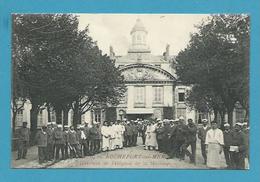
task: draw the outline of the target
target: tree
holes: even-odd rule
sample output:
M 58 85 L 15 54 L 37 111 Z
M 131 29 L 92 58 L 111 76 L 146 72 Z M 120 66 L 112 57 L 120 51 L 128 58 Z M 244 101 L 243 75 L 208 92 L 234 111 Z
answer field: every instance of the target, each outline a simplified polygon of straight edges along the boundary
M 57 118 L 57 122 L 61 123 L 61 114 L 63 110 L 65 120 L 67 120 L 69 108 L 72 108 L 74 112 L 74 119 L 73 123 L 76 124 L 79 120 L 81 115 L 100 103 L 105 104 L 112 104 L 118 102 L 124 91 L 123 79 L 114 64 L 107 56 L 102 54 L 97 45 L 88 34 L 88 27 L 81 32 L 78 28 L 78 20 L 76 16 L 69 14 L 41 14 L 37 15 L 13 15 L 13 71 L 18 76 L 13 78 L 13 91 L 16 91 L 17 85 L 22 85 L 26 92 L 26 96 L 22 95 L 20 96 L 29 100 L 32 104 L 31 115 L 31 130 L 36 132 L 37 124 L 37 116 L 39 111 L 43 106 L 48 108 L 53 107 L 56 112 Z
M 237 101 L 244 102 L 244 108 L 248 110 L 248 82 L 249 50 L 249 17 L 246 15 L 214 15 L 200 24 L 202 25 L 197 26 L 198 32 L 191 35 L 191 39 L 187 48 L 179 53 L 176 59 L 177 64 L 176 67 L 177 74 L 182 82 L 189 84 L 195 84 L 201 89 L 193 90 L 191 91 L 198 92 L 197 95 L 201 94 L 200 90 L 208 90 L 213 91 L 211 95 L 211 101 L 215 102 L 214 98 L 218 97 L 217 101 L 224 104 L 226 112 L 228 113 L 228 122 L 232 125 L 233 117 L 233 110 Z

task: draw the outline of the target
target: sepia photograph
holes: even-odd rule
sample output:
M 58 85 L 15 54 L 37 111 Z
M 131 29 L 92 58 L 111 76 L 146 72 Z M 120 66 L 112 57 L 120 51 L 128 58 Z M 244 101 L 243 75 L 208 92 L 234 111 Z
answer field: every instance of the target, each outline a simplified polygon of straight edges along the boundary
M 52 169 L 58 168 L 109 169 L 161 169 L 250 170 L 249 144 L 250 118 L 249 108 L 250 18 L 247 14 L 94 14 L 12 14 L 12 64 L 11 79 L 12 83 L 11 96 L 11 169 L 29 168 Z

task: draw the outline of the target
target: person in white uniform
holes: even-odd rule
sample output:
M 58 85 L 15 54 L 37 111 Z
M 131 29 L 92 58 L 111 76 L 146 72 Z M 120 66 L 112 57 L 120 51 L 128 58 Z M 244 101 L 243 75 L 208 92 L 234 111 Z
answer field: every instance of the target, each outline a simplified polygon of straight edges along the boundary
M 101 126 L 102 141 L 102 151 L 107 151 L 109 150 L 110 136 L 108 125 L 109 124 L 105 121 L 102 127 Z
M 207 167 L 215 169 L 221 168 L 225 167 L 223 160 L 221 160 L 224 143 L 224 139 L 222 130 L 218 129 L 217 123 L 214 120 L 211 124 L 212 128 L 206 133 L 206 137 L 205 141 L 207 154 Z
M 147 126 L 145 134 L 146 136 L 145 146 L 145 150 L 150 150 L 154 149 L 158 150 L 158 146 L 156 138 L 156 128 L 154 124 L 149 121 Z

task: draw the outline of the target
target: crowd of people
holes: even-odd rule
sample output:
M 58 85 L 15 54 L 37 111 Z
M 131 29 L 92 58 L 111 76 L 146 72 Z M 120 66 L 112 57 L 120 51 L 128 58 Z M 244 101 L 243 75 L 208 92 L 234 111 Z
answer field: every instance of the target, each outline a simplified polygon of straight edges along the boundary
M 40 128 L 35 137 L 35 141 L 38 147 L 39 164 L 49 161 L 57 161 L 72 158 L 82 158 L 86 156 L 94 155 L 101 152 L 105 152 L 123 148 L 137 146 L 137 137 L 141 137 L 144 150 L 157 150 L 168 155 L 168 159 L 177 158 L 184 161 L 187 155 L 191 163 L 196 164 L 196 149 L 197 139 L 199 139 L 202 156 L 207 167 L 215 169 L 225 166 L 229 169 L 244 169 L 247 167 L 245 161 L 248 161 L 249 157 L 248 147 L 249 145 L 249 128 L 247 123 L 237 122 L 233 128 L 227 123 L 224 124 L 224 130 L 219 129 L 217 124 L 214 120 L 210 125 L 206 119 L 202 119 L 202 127 L 195 124 L 192 119 L 188 119 L 186 124 L 184 117 L 174 120 L 142 120 L 140 119 L 128 121 L 127 120 L 111 122 L 104 121 L 102 125 L 96 122 L 91 125 L 85 123 L 76 127 L 58 125 L 52 122 Z M 18 161 L 22 158 L 26 158 L 27 148 L 29 143 L 30 131 L 27 127 L 27 123 L 23 121 L 23 126 L 17 130 L 17 135 L 19 139 L 18 144 Z M 221 159 L 222 152 L 224 153 L 226 164 Z

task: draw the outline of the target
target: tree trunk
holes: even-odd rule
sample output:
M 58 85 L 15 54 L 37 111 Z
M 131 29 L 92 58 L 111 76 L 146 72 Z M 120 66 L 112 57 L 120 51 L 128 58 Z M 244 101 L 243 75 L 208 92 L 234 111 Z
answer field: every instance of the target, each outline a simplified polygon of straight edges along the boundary
M 218 120 L 218 110 L 216 109 L 213 110 L 214 114 L 214 121 L 217 122 Z
M 37 130 L 38 121 L 37 120 L 38 116 L 38 112 L 39 110 L 37 106 L 35 106 L 32 102 L 32 108 L 30 112 L 30 127 L 31 133 L 30 140 L 32 145 L 34 143 L 31 141 L 34 141 Z
M 228 112 L 227 110 L 228 114 L 228 122 L 232 128 L 233 124 L 233 113 L 234 107 L 232 108 L 228 108 Z
M 56 118 L 56 123 L 58 124 L 62 124 L 62 109 L 60 108 L 55 108 Z
M 13 135 L 15 133 L 16 121 L 17 111 L 16 113 L 13 109 L 12 114 L 13 112 L 12 117 L 12 129 Z
M 63 110 L 63 126 L 66 125 L 68 125 L 68 114 L 69 110 L 66 106 Z
M 78 123 L 79 125 L 81 121 L 80 122 L 80 118 L 81 114 L 80 116 L 79 106 L 79 102 L 76 102 L 74 106 L 73 113 L 73 124 L 74 128 L 76 128 Z
M 48 117 L 48 121 L 49 123 L 52 122 L 51 119 L 51 115 L 50 106 L 48 104 L 47 109 Z

